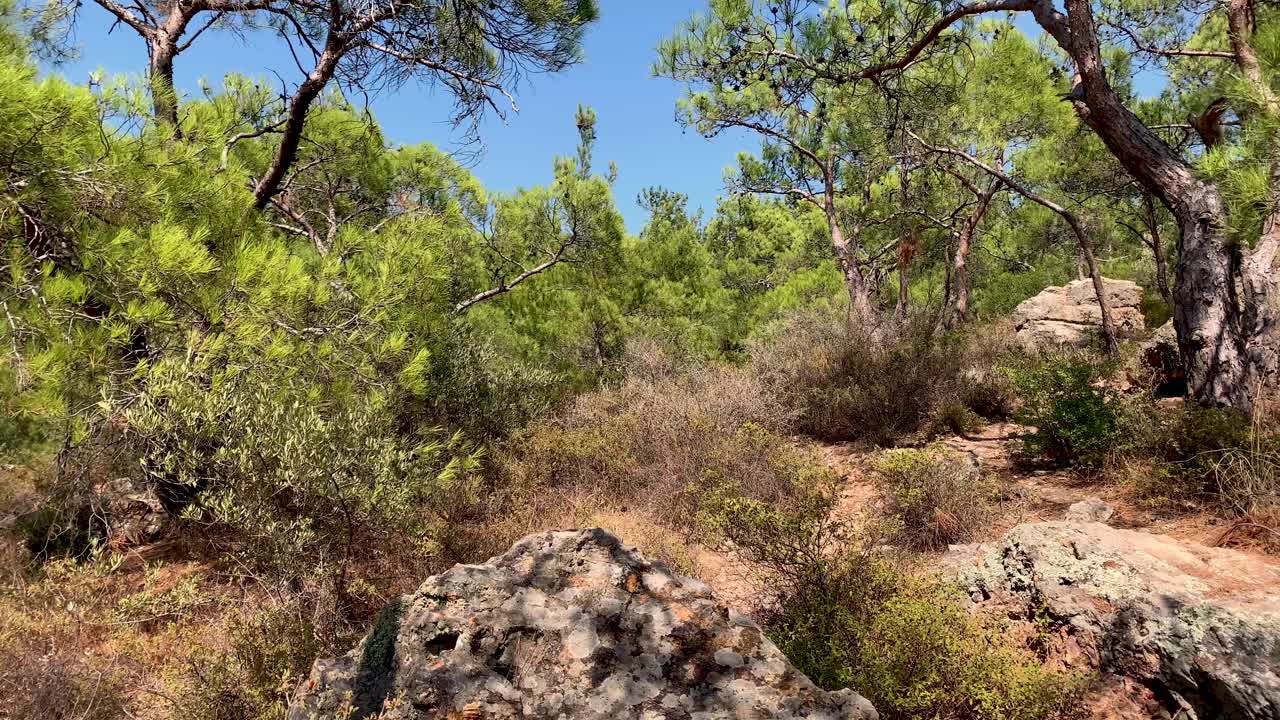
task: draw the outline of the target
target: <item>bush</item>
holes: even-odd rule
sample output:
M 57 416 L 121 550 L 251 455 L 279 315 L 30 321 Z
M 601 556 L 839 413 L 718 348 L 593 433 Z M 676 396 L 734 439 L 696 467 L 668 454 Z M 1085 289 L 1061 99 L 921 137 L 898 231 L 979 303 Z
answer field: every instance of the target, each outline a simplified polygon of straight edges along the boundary
M 911 328 L 895 338 L 873 337 L 865 330 L 851 327 L 845 318 L 830 314 L 798 315 L 756 342 L 751 351 L 752 366 L 772 393 L 795 413 L 797 432 L 827 440 L 852 440 L 888 445 L 901 435 L 921 430 L 940 399 L 952 393 L 962 368 L 962 356 L 954 339 L 935 340 L 925 327 Z
M 559 415 L 536 424 L 509 444 L 498 460 L 506 485 L 526 488 L 528 494 L 546 496 L 548 487 L 574 496 L 574 500 L 559 499 L 556 504 L 595 504 L 587 513 L 625 508 L 647 513 L 671 527 L 688 526 L 707 487 L 733 481 L 750 497 L 778 500 L 790 492 L 791 478 L 813 464 L 781 434 L 789 422 L 789 416 L 750 372 L 731 366 L 633 375 L 615 387 L 582 395 Z
M 190 496 L 191 503 L 179 508 L 185 521 L 215 541 L 230 537 L 230 551 L 269 581 L 297 586 L 323 586 L 338 610 L 354 610 L 350 585 L 359 572 L 384 578 L 396 573 L 420 576 L 421 563 L 438 552 L 449 525 L 441 513 L 467 485 L 477 457 L 460 439 L 431 432 L 406 432 L 398 428 L 384 398 L 376 393 L 336 394 L 322 399 L 294 394 L 288 379 L 246 372 L 219 379 L 207 389 L 191 381 L 185 368 L 170 376 L 161 374 L 128 413 L 128 424 L 143 449 L 142 466 L 148 478 L 170 496 Z
M 1268 457 L 1274 445 L 1260 425 L 1255 427 L 1248 415 L 1237 410 L 1201 408 L 1192 406 L 1161 418 L 1148 419 L 1146 423 L 1128 422 L 1124 431 L 1133 455 L 1118 467 L 1122 478 L 1134 487 L 1139 496 L 1152 503 L 1178 505 L 1191 509 L 1215 496 L 1223 509 L 1229 509 L 1238 503 L 1240 508 L 1253 507 L 1254 503 L 1240 495 L 1254 495 L 1267 485 Z
M 932 447 L 924 449 L 887 450 L 879 456 L 876 466 L 889 511 L 901 524 L 896 538 L 900 544 L 917 549 L 928 550 L 944 548 L 950 544 L 967 540 L 988 519 L 993 501 L 998 498 L 998 488 L 963 454 L 940 447 Z
M 786 505 L 769 504 L 724 490 L 711 494 L 702 514 L 704 522 L 729 541 L 737 552 L 766 571 L 772 596 L 765 622 L 768 634 L 798 669 L 827 690 L 851 687 L 871 700 L 883 718 L 1039 719 L 1051 717 L 1064 709 L 1080 683 L 1077 677 L 1043 668 L 1030 649 L 1006 645 L 999 626 L 969 615 L 956 589 L 934 578 L 916 575 L 904 560 L 879 547 L 879 534 L 874 526 L 857 530 L 831 517 L 837 496 L 835 485 L 813 484 L 799 488 Z
M 1042 359 L 1012 371 L 1012 376 L 1024 403 L 1015 416 L 1018 421 L 1036 429 L 1023 439 L 1029 454 L 1045 456 L 1059 463 L 1095 469 L 1101 466 L 1121 439 L 1118 399 L 1101 384 L 1110 374 L 1111 364 L 1081 354 Z

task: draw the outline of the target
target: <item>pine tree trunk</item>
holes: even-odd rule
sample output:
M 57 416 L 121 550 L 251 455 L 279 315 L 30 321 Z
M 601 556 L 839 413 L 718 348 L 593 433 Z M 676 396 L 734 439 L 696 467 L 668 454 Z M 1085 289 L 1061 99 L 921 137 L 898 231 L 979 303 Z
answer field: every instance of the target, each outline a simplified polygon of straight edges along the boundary
M 1155 279 L 1158 291 L 1165 302 L 1172 304 L 1173 298 L 1169 282 L 1167 261 L 1160 231 L 1159 219 L 1157 215 L 1154 198 L 1148 193 L 1144 195 L 1144 207 L 1146 214 L 1147 230 L 1150 236 L 1150 246 L 1153 253 L 1155 268 Z
M 1249 409 L 1251 405 L 1250 388 L 1251 370 L 1246 348 L 1246 336 L 1235 300 L 1235 281 L 1231 248 L 1224 229 L 1224 210 L 1216 189 L 1205 186 L 1198 195 L 1182 198 L 1173 211 L 1181 229 L 1174 292 L 1174 323 L 1179 340 L 1179 347 L 1192 399 L 1204 406 Z
M 871 329 L 876 326 L 875 318 L 868 285 L 862 273 L 854 247 L 845 236 L 836 216 L 834 207 L 828 205 L 826 211 L 832 243 L 833 253 L 843 274 L 850 301 L 850 319 L 856 327 Z
M 153 104 L 153 114 L 157 122 L 171 129 L 175 137 L 181 137 L 178 112 L 178 97 L 174 82 L 174 59 L 176 55 L 176 44 L 166 38 L 161 38 L 152 44 L 148 75 Z
M 970 298 L 970 289 L 967 268 L 967 261 L 970 253 L 973 233 L 967 225 L 962 231 L 958 239 L 951 270 L 954 299 L 945 324 L 946 329 L 954 329 L 967 321 Z
M 1225 231 L 1225 208 L 1217 188 L 1196 177 L 1187 163 L 1126 107 L 1107 80 L 1091 0 L 1065 0 L 1066 22 L 1049 1 L 1043 0 L 1032 8 L 1038 23 L 1072 56 L 1078 75 L 1078 83 L 1069 96 L 1085 123 L 1091 127 L 1125 169 L 1169 208 L 1180 228 L 1174 292 L 1174 322 L 1192 400 L 1209 407 L 1229 406 L 1245 410 L 1251 409 L 1252 362 L 1246 349 L 1253 328 L 1247 328 L 1235 296 L 1238 278 L 1231 245 Z M 1271 291 L 1263 282 L 1255 282 L 1256 306 L 1266 309 Z M 1246 288 L 1252 283 L 1245 277 Z
M 900 260 L 897 267 L 898 279 L 898 299 L 895 311 L 895 322 L 899 328 L 905 326 L 908 318 L 910 297 L 909 290 L 910 262 L 906 260 Z
M 271 164 L 255 186 L 254 191 L 256 208 L 263 211 L 278 192 L 289 170 L 296 159 L 309 109 L 333 76 L 346 47 L 338 34 L 331 31 L 324 50 L 315 67 L 290 98 L 286 120 L 281 132 L 281 140 Z

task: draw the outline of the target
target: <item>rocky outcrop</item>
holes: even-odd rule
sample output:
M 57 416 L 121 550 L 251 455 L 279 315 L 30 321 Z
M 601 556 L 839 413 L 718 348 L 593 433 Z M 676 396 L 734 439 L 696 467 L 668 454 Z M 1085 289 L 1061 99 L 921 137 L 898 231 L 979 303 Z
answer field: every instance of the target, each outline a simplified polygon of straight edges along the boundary
M 1061 643 L 1071 645 L 1111 678 L 1140 684 L 1173 715 L 1201 719 L 1255 720 L 1280 719 L 1280 560 L 1185 543 L 1168 537 L 1112 528 L 1098 523 L 1048 522 L 1017 526 L 997 543 L 953 548 L 945 560 L 947 569 L 967 585 L 976 603 L 1002 609 L 1014 617 L 1049 619 L 1059 624 Z
M 1079 522 L 1089 522 L 1106 523 L 1114 515 L 1114 507 L 1099 498 L 1092 496 L 1078 502 L 1071 504 L 1066 513 L 1064 519 L 1068 521 Z
M 878 717 L 868 701 L 850 690 L 826 693 L 793 667 L 756 624 L 718 604 L 708 587 L 650 562 L 609 533 L 598 529 L 532 535 L 518 542 L 508 552 L 481 565 L 461 565 L 428 580 L 413 594 L 386 608 L 373 631 L 348 656 L 318 661 L 290 705 L 289 720 L 341 717 L 350 707 L 358 719 L 381 711 L 387 720 L 464 718 L 550 720 L 760 719 L 867 720 Z
M 1090 280 L 1077 280 L 1060 287 L 1050 287 L 1018 305 L 1013 316 L 1019 342 L 1025 347 L 1035 350 L 1051 349 L 1064 346 L 1080 347 L 1085 345 L 1101 333 L 1101 313 L 1095 290 Z M 1142 297 L 1142 288 L 1130 281 L 1103 279 L 1117 333 L 1121 336 L 1132 336 L 1141 332 L 1145 326 L 1143 317 L 1139 309 Z

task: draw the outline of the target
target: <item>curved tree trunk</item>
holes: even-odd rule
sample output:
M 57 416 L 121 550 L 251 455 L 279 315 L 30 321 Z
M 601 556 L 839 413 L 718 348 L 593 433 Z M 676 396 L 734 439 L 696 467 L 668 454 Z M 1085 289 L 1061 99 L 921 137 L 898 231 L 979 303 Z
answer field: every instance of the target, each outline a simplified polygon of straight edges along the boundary
M 1100 315 L 1106 352 L 1114 355 L 1118 350 L 1117 330 L 1115 326 L 1113 313 L 1102 276 L 1086 232 L 1077 222 L 1072 222 L 1080 245 L 1081 255 L 1095 291 L 1100 309 Z
M 1077 83 L 1070 96 L 1084 122 L 1094 131 L 1126 170 L 1170 209 L 1180 228 L 1174 299 L 1174 319 L 1191 398 L 1201 405 L 1251 409 L 1251 363 L 1247 356 L 1248 335 L 1238 308 L 1233 251 L 1225 232 L 1225 207 L 1217 188 L 1197 178 L 1185 161 L 1125 106 L 1106 78 L 1091 0 L 1065 0 L 1066 16 L 1059 12 L 1049 0 L 1038 0 L 1032 10 L 1037 21 L 1072 58 L 1078 74 Z
M 314 68 L 296 90 L 290 99 L 286 120 L 281 132 L 281 140 L 271 163 L 254 188 L 255 205 L 258 210 L 265 209 L 278 192 L 289 170 L 296 159 L 309 109 L 332 78 L 337 68 L 338 63 L 346 49 L 337 33 L 330 32 L 325 49 Z
M 1004 188 L 1004 181 L 995 177 L 984 191 L 978 192 L 976 186 L 957 174 L 960 179 L 977 195 L 978 203 L 965 221 L 956 237 L 957 242 L 949 274 L 953 296 L 943 319 L 943 329 L 951 330 L 967 322 L 970 298 L 970 287 L 967 269 L 967 263 L 971 250 L 973 240 L 994 196 Z

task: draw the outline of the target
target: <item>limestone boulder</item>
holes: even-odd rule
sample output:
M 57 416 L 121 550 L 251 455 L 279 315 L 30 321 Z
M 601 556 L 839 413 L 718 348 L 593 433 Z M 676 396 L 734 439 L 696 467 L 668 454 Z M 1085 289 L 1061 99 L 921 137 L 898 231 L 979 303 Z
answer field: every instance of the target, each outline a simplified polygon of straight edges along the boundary
M 519 541 L 508 552 L 481 565 L 462 565 L 427 580 L 418 591 L 389 606 L 369 635 L 346 656 L 318 661 L 298 690 L 289 711 L 289 720 L 378 716 L 387 720 L 477 718 L 489 720 L 657 720 L 661 719 L 868 720 L 878 717 L 870 703 L 853 691 L 824 692 L 793 667 L 755 623 L 720 604 L 704 583 L 674 575 L 663 565 L 652 563 L 609 533 L 596 529 L 536 534 Z
M 1060 628 L 1060 644 L 1069 645 L 1112 682 L 1145 689 L 1151 699 L 1164 707 L 1154 716 L 1238 720 L 1276 720 L 1280 712 L 1280 559 L 1183 542 L 1170 537 L 1114 528 L 1099 523 L 1062 521 L 1019 525 L 997 542 L 953 548 L 943 562 L 950 573 L 964 584 L 977 604 L 1004 610 L 1010 617 L 1047 618 Z
M 1013 316 L 1019 342 L 1025 347 L 1035 350 L 1053 349 L 1064 346 L 1079 347 L 1087 344 L 1101 332 L 1101 312 L 1096 293 L 1091 280 L 1077 280 L 1060 287 L 1050 287 L 1018 305 Z M 1104 286 L 1118 335 L 1134 336 L 1142 332 L 1145 326 L 1139 307 L 1142 299 L 1142 288 L 1130 281 L 1104 279 Z

